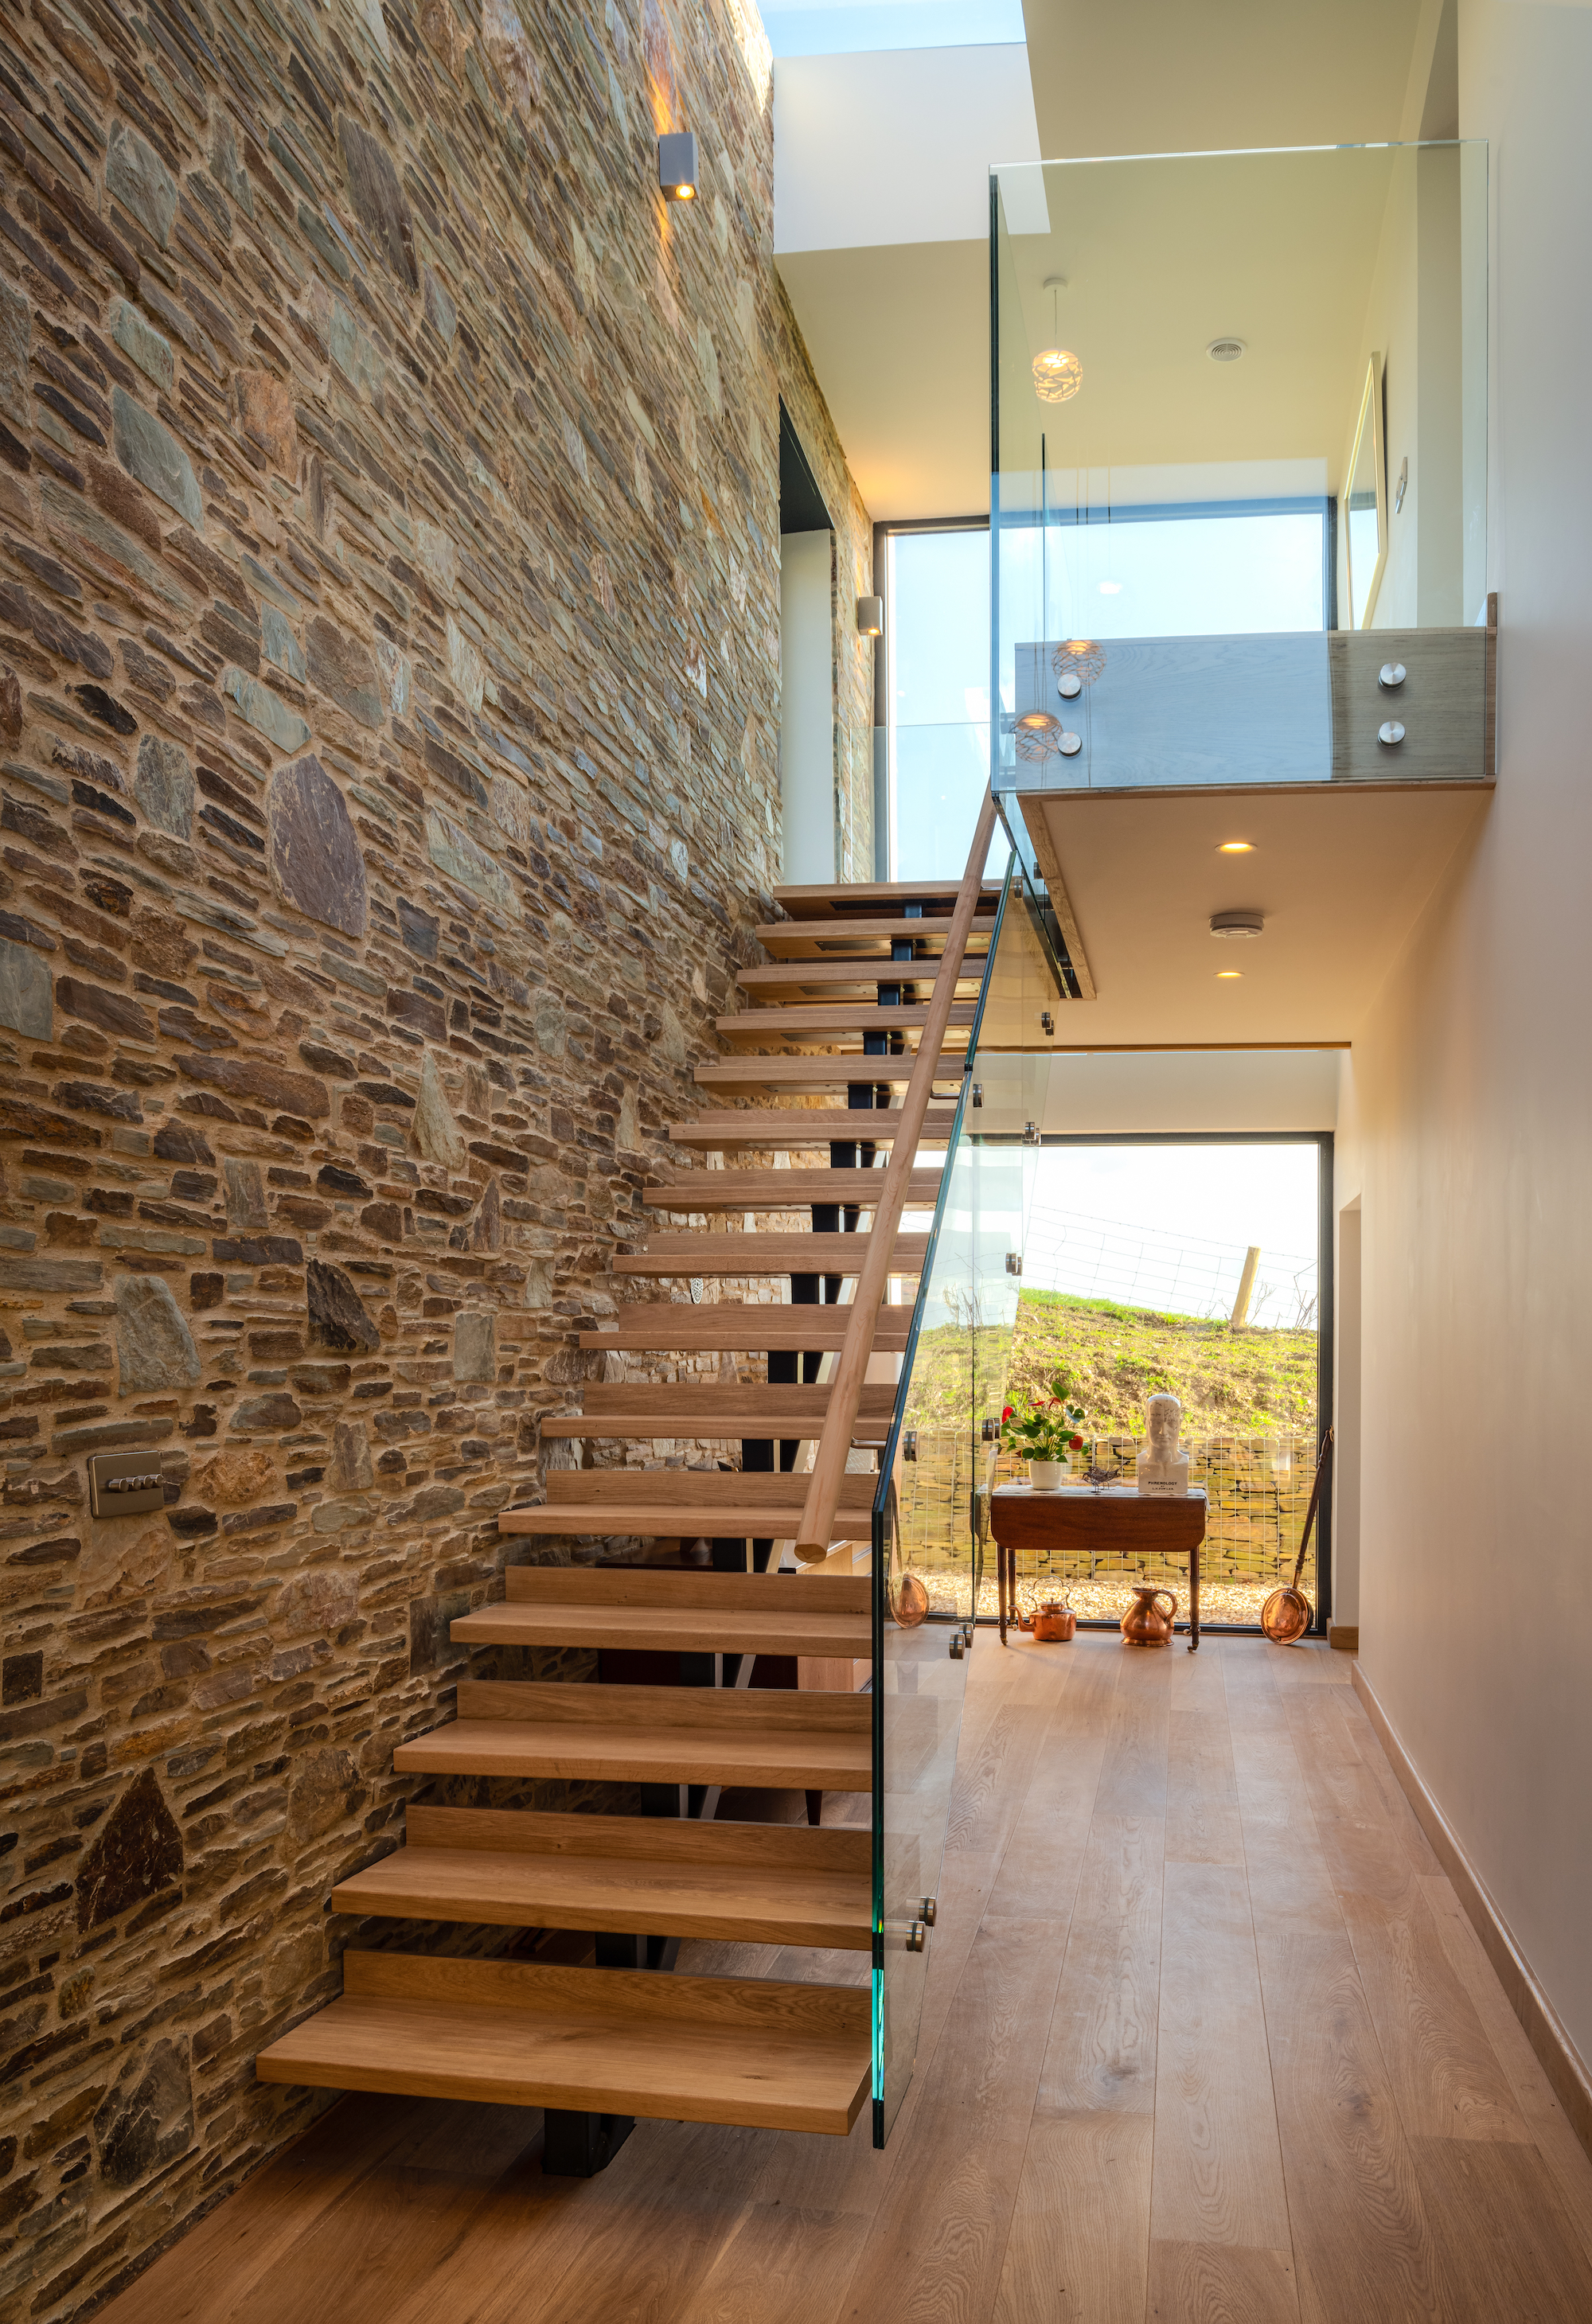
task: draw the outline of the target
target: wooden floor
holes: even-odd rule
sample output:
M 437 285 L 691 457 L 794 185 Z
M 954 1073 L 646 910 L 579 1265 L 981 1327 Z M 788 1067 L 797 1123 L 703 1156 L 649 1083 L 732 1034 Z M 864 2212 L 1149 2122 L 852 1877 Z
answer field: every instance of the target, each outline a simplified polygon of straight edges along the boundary
M 958 1793 L 915 2080 L 888 2149 L 874 2153 L 865 2114 L 850 2140 L 643 2123 L 605 2174 L 586 2183 L 541 2179 L 538 2115 L 411 2100 L 350 2098 L 103 2312 L 103 2324 L 1557 2324 L 1592 2318 L 1592 2174 L 1352 1692 L 1347 1656 L 1208 1637 L 1200 1652 L 1133 1653 L 1108 1637 L 1005 1651 L 982 1633 L 971 1660 Z M 847 1978 L 866 1973 L 859 1956 L 684 1947 L 680 1967 Z

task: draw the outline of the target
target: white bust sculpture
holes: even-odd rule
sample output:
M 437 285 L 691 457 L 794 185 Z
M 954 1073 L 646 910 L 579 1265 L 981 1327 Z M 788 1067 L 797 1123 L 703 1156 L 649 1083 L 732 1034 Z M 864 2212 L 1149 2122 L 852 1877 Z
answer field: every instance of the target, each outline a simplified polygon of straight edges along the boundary
M 1157 1463 L 1168 1463 L 1177 1459 L 1181 1412 L 1180 1402 L 1174 1394 L 1162 1393 L 1151 1396 L 1146 1406 L 1151 1460 Z
M 1181 1410 L 1180 1402 L 1175 1395 L 1162 1392 L 1147 1399 L 1148 1442 L 1138 1456 L 1136 1481 L 1140 1493 L 1159 1497 L 1185 1497 L 1188 1490 L 1189 1459 L 1179 1452 Z

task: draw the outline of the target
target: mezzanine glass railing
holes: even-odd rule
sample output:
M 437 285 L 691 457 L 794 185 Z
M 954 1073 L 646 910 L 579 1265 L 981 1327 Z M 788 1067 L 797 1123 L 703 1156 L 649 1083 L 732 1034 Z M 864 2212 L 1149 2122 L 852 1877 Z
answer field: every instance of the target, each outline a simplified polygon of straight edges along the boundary
M 1017 164 L 992 173 L 994 445 L 992 727 L 988 760 L 997 791 L 1492 779 L 1496 601 L 1488 596 L 1486 525 L 1487 147 L 1467 142 Z

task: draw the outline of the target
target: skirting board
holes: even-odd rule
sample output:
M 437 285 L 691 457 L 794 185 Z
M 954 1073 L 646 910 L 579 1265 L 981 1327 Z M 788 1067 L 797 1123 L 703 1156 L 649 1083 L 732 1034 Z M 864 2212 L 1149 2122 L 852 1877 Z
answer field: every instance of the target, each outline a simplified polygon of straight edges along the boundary
M 1527 1964 L 1504 1922 L 1403 1748 L 1357 1659 L 1352 1668 L 1352 1681 L 1397 1778 L 1483 1947 L 1581 2146 L 1592 2158 L 1592 2077 Z
M 1337 1624 L 1329 1621 L 1328 1627 L 1328 1646 L 1333 1649 L 1355 1655 L 1358 1654 L 1358 1626 Z

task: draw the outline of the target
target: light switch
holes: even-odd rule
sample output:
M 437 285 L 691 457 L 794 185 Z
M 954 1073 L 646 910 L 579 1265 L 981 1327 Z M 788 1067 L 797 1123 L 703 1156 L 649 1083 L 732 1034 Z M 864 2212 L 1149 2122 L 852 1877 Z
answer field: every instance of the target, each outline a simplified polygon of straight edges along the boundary
M 95 1453 L 88 1462 L 90 1513 L 97 1520 L 140 1515 L 161 1509 L 164 1503 L 164 1480 L 156 1453 L 148 1450 L 122 1453 Z

